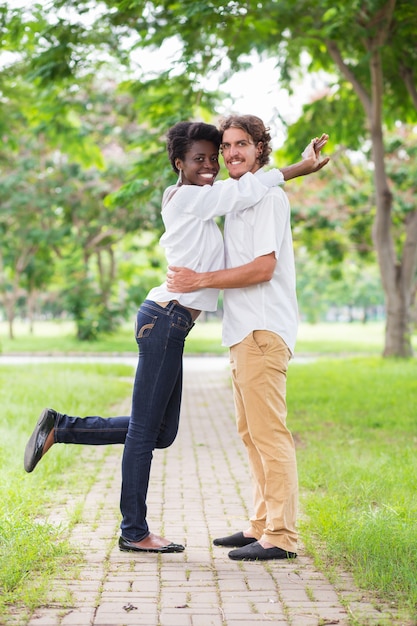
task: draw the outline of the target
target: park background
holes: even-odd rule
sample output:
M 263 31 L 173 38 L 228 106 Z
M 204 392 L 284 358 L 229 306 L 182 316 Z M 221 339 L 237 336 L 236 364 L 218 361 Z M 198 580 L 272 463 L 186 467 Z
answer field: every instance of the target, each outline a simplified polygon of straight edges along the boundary
M 301 325 L 296 355 L 288 379 L 291 428 L 304 442 L 298 453 L 304 518 L 301 530 L 309 550 L 326 570 L 343 566 L 354 573 L 357 583 L 388 599 L 395 611 L 405 611 L 405 623 L 416 624 L 417 586 L 412 566 L 416 561 L 416 362 L 417 168 L 416 5 L 412 0 L 369 0 L 338 5 L 328 1 L 210 2 L 71 1 L 53 0 L 40 4 L 15 0 L 0 5 L 0 199 L 0 371 L 1 385 L 0 612 L 18 609 L 24 614 L 40 603 L 55 569 L 74 565 L 56 528 L 36 521 L 62 483 L 58 469 L 70 469 L 75 482 L 82 471 L 71 451 L 58 451 L 54 463 L 40 468 L 36 485 L 22 474 L 22 451 L 41 407 L 54 403 L 82 416 L 92 408 L 106 415 L 130 394 L 130 368 L 120 365 L 7 365 L 7 354 L 134 353 L 132 332 L 134 312 L 150 288 L 163 280 L 166 267 L 158 241 L 162 231 L 159 205 L 163 188 L 175 181 L 165 153 L 165 130 L 181 119 L 199 119 L 213 124 L 230 111 L 259 114 L 270 127 L 275 140 L 271 165 L 278 166 L 299 160 L 301 151 L 313 136 L 328 132 L 331 163 L 318 174 L 285 184 L 291 203 Z M 218 314 L 201 318 L 187 341 L 186 354 L 224 354 L 220 339 L 221 305 Z M 257 109 L 241 110 L 246 93 L 256 94 Z M 266 92 L 277 98 L 269 120 L 265 115 Z M 250 78 L 256 70 L 265 79 L 265 91 Z

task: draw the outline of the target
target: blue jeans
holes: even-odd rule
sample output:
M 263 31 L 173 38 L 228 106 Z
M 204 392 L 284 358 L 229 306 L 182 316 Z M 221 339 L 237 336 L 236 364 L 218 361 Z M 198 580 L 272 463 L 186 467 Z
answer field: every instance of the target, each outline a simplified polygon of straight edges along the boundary
M 97 416 L 77 417 L 62 414 L 58 419 L 55 426 L 54 441 L 57 443 L 95 445 L 124 444 L 127 434 L 130 417 L 125 416 L 105 418 Z
M 122 484 L 120 505 L 122 514 L 121 532 L 124 538 L 133 541 L 141 541 L 150 533 L 146 520 L 147 509 L 146 501 L 153 450 L 157 447 L 167 447 L 173 443 L 178 431 L 182 390 L 183 368 L 182 359 L 185 339 L 194 324 L 190 313 L 183 307 L 172 301 L 165 309 L 151 301 L 145 300 L 138 312 L 135 333 L 140 355 L 135 378 L 132 399 L 132 411 L 125 443 L 122 464 Z
M 139 355 L 133 390 L 131 416 L 105 418 L 94 416 L 83 418 L 61 415 L 55 430 L 55 442 L 97 445 L 125 443 L 122 464 L 122 484 L 120 505 L 123 519 L 121 524 L 122 536 L 131 541 L 141 541 L 150 533 L 146 520 L 147 509 L 146 501 L 153 450 L 170 446 L 175 439 L 178 431 L 182 389 L 183 367 L 182 360 L 185 339 L 194 324 L 191 315 L 188 310 L 173 301 L 164 308 L 152 301 L 145 300 L 138 311 L 135 332 Z

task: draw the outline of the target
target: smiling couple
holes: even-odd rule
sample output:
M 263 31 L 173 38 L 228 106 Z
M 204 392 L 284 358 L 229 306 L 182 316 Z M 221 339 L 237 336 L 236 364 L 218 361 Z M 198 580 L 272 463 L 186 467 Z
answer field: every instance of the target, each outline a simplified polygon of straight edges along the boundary
M 327 134 L 312 141 L 304 152 L 302 161 L 279 170 L 264 171 L 271 151 L 269 131 L 258 117 L 247 115 L 228 117 L 218 131 L 214 126 L 197 122 L 180 122 L 168 131 L 168 155 L 179 182 L 164 192 L 162 207 L 165 232 L 161 239 L 169 268 L 166 282 L 151 290 L 137 314 L 135 332 L 139 355 L 133 391 L 131 416 L 121 417 L 74 417 L 47 408 L 42 413 L 25 449 L 25 468 L 29 473 L 54 443 L 72 443 L 96 445 L 124 443 L 122 466 L 120 550 L 136 552 L 181 552 L 185 547 L 150 532 L 146 519 L 147 513 L 146 501 L 153 449 L 171 446 L 178 432 L 182 385 L 182 359 L 185 340 L 200 312 L 216 310 L 219 289 L 224 289 L 223 344 L 229 347 L 238 432 L 247 450 L 253 487 L 254 511 L 247 529 L 213 541 L 215 545 L 236 548 L 228 553 L 234 561 L 296 558 L 297 533 L 296 526 L 298 483 L 294 442 L 286 424 L 286 375 L 288 363 L 294 351 L 298 320 L 289 201 L 280 186 L 285 180 L 318 171 L 330 160 L 320 158 L 320 151 L 327 140 Z M 219 170 L 219 147 L 230 175 L 227 181 L 214 182 Z M 224 240 L 214 218 L 225 215 Z

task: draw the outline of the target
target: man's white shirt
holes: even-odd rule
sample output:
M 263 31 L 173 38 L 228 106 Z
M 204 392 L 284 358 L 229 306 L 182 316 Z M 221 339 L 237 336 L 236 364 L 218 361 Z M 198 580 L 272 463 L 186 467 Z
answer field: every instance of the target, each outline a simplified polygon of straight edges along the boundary
M 296 283 L 294 255 L 290 219 L 290 206 L 287 196 L 281 188 L 275 186 L 255 205 L 238 213 L 234 213 L 226 215 L 224 236 L 226 269 L 249 263 L 260 256 L 275 252 L 276 265 L 272 280 L 248 287 L 224 290 L 223 344 L 229 347 L 241 341 L 254 330 L 269 330 L 281 336 L 293 354 L 294 351 L 298 325 L 298 310 L 296 294 Z

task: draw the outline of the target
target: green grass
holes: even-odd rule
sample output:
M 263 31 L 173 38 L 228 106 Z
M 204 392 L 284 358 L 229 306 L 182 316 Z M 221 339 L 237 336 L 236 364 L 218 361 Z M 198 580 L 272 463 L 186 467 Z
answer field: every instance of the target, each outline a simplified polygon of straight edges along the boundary
M 35 322 L 34 334 L 30 334 L 28 325 L 17 321 L 15 325 L 15 339 L 9 340 L 5 323 L 0 323 L 0 348 L 4 354 L 19 354 L 31 352 L 50 354 L 103 353 L 136 353 L 137 349 L 133 334 L 133 322 L 126 324 L 114 334 L 102 337 L 96 342 L 79 342 L 75 336 L 75 328 L 73 322 Z M 384 345 L 384 324 L 380 322 L 371 322 L 366 324 L 356 323 L 300 324 L 296 350 L 297 354 L 319 354 L 323 355 L 344 354 L 354 354 L 381 355 Z M 221 346 L 221 321 L 198 321 L 186 340 L 185 354 L 226 354 L 228 350 Z M 413 339 L 415 348 L 417 349 L 417 334 Z
M 306 515 L 301 524 L 304 543 L 327 572 L 339 567 L 352 571 L 358 586 L 375 591 L 397 608 L 404 608 L 413 625 L 417 617 L 417 578 L 414 571 L 417 558 L 417 426 L 415 404 L 417 393 L 417 362 L 413 360 L 406 362 L 376 358 L 360 358 L 344 360 L 322 361 L 306 365 L 300 364 L 290 368 L 288 384 L 289 423 L 296 440 L 300 479 L 302 508 Z
M 118 405 L 131 394 L 132 367 L 119 365 L 68 365 L 0 366 L 0 403 L 2 408 L 0 428 L 0 624 L 7 623 L 8 610 L 18 611 L 21 625 L 33 609 L 44 601 L 53 578 L 73 569 L 78 557 L 67 544 L 65 530 L 48 522 L 47 513 L 52 503 L 56 504 L 67 491 L 60 488 L 70 485 L 72 492 L 78 492 L 94 482 L 99 465 L 95 460 L 91 463 L 91 471 L 86 472 L 89 450 L 83 448 L 84 464 L 76 463 L 77 457 L 72 446 L 57 446 L 47 463 L 39 464 L 34 474 L 25 474 L 23 467 L 23 453 L 26 442 L 42 409 L 47 405 L 82 415 L 91 413 L 92 407 L 98 412 L 118 412 Z
M 384 341 L 385 325 L 381 322 L 372 322 L 365 324 L 357 322 L 353 323 L 325 323 L 311 324 L 301 323 L 299 329 L 296 347 L 296 353 L 307 354 L 311 353 L 319 355 L 354 354 L 381 355 L 384 347 Z M 417 348 L 417 335 L 414 339 Z
M 134 338 L 132 320 L 132 324 L 125 324 L 113 334 L 100 337 L 96 342 L 82 342 L 76 339 L 75 325 L 71 322 L 36 322 L 33 335 L 29 331 L 28 325 L 17 321 L 15 327 L 15 337 L 12 341 L 8 336 L 6 324 L 0 322 L 0 353 L 7 354 L 40 353 L 51 355 L 86 353 L 84 354 L 121 353 L 137 354 L 137 345 Z M 198 321 L 187 339 L 185 353 L 214 354 L 225 354 L 228 350 L 221 346 L 221 322 L 205 323 Z

